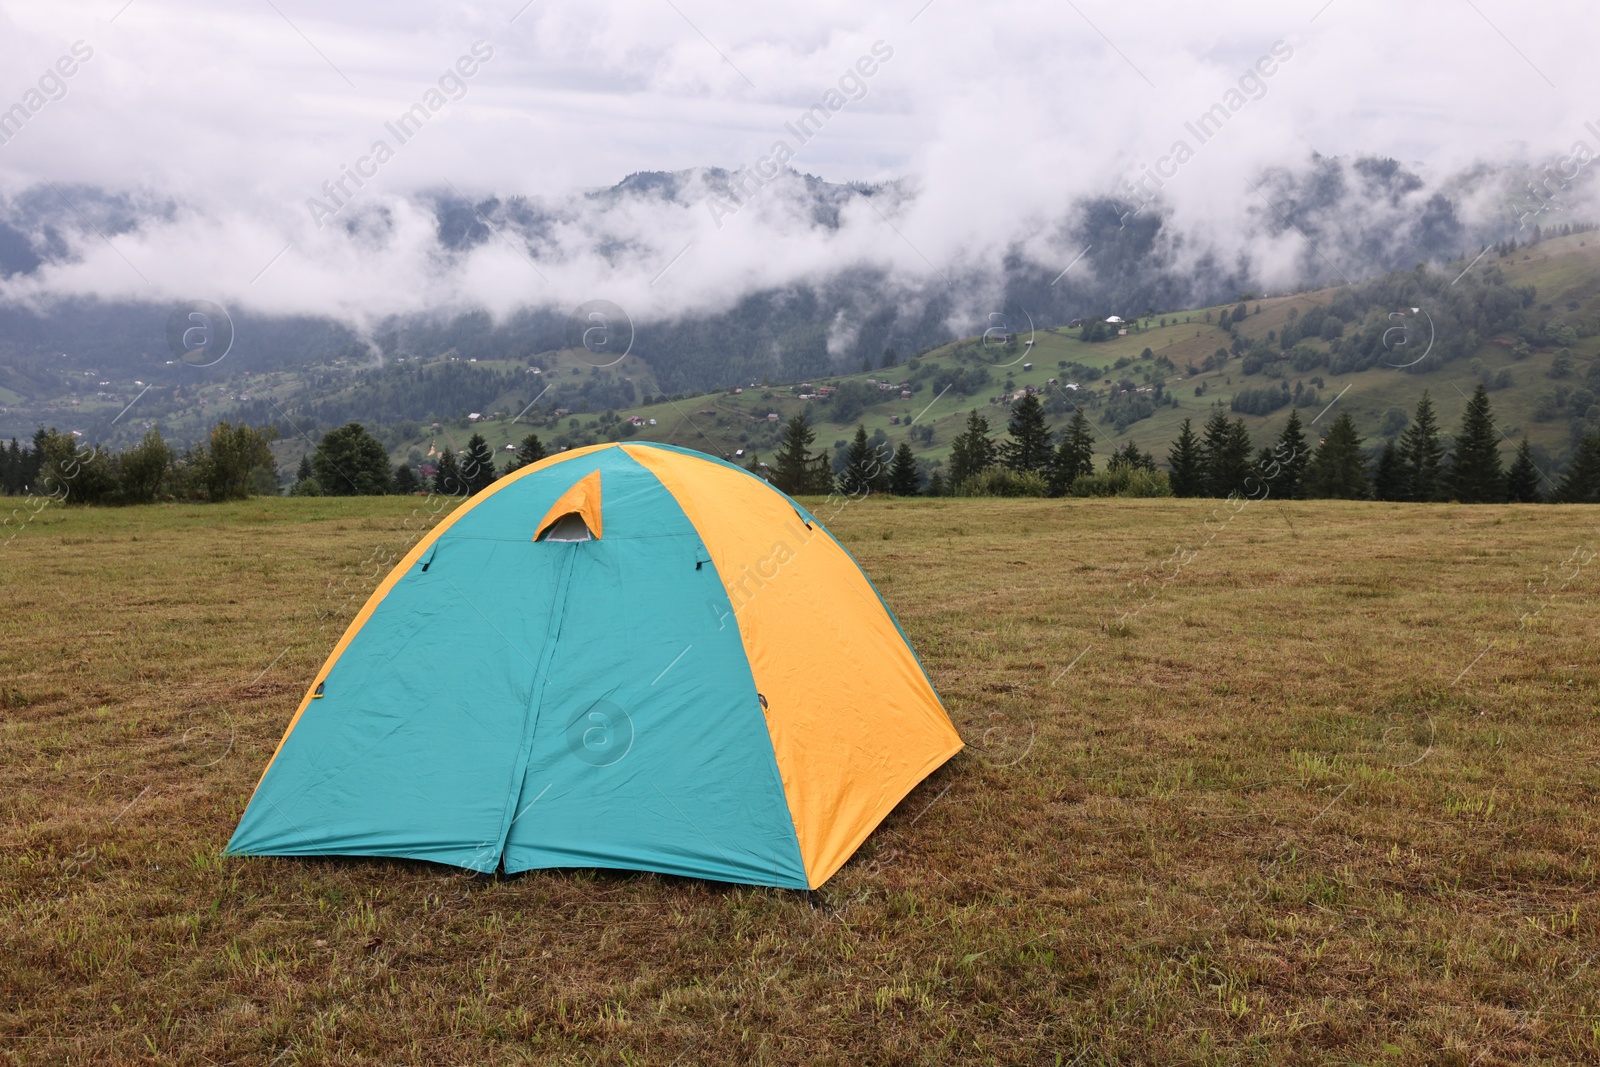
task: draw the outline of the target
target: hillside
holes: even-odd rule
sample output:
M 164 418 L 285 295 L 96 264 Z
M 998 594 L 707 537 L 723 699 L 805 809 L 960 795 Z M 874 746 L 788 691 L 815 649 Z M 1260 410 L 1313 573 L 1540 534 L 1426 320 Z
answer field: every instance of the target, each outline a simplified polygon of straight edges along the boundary
M 334 348 L 335 334 L 285 333 L 280 343 L 326 352 L 298 363 L 284 356 L 216 367 L 226 375 L 173 374 L 122 381 L 63 353 L 59 373 L 20 364 L 0 368 L 0 419 L 20 435 L 41 424 L 79 430 L 92 439 L 127 443 L 153 425 L 177 443 L 194 440 L 221 417 L 280 427 L 279 465 L 291 471 L 321 432 L 349 421 L 362 421 L 384 441 L 395 461 L 416 464 L 480 431 L 501 453 L 531 431 L 553 448 L 632 436 L 702 449 L 743 461 L 775 452 L 783 420 L 805 411 L 816 426 L 821 448 L 847 439 L 858 422 L 887 444 L 907 440 L 926 470 L 938 466 L 973 408 L 1002 432 L 1011 400 L 1028 388 L 1040 393 L 1057 428 L 1080 406 L 1092 418 L 1102 458 L 1131 441 L 1161 459 L 1185 417 L 1201 424 L 1217 404 L 1245 421 L 1258 448 L 1277 434 L 1297 394 L 1303 421 L 1316 420 L 1331 402 L 1352 413 L 1370 449 L 1398 431 L 1424 390 L 1430 391 L 1448 433 L 1478 380 L 1490 382 L 1493 408 L 1508 439 L 1531 438 L 1541 469 L 1554 476 L 1577 434 L 1600 423 L 1589 415 L 1600 387 L 1590 376 L 1600 347 L 1600 240 L 1591 232 L 1555 237 L 1511 251 L 1504 245 L 1478 259 L 1327 289 L 1246 299 L 1242 321 L 1221 325 L 1234 304 L 1150 314 L 1097 342 L 1065 324 L 1032 323 L 1015 307 L 1007 321 L 1018 337 L 1009 348 L 999 336 L 963 338 L 917 354 L 899 353 L 895 365 L 792 382 L 742 378 L 721 391 L 667 395 L 655 365 L 633 351 L 620 360 L 580 348 L 538 350 L 531 337 L 509 347 L 484 317 L 468 331 L 458 323 Z M 1550 377 L 1564 349 L 1573 367 L 1566 378 Z M 1305 333 L 1312 323 L 1320 327 L 1283 348 L 1284 330 Z
M 1600 384 L 1591 376 L 1600 347 L 1600 241 L 1588 233 L 1553 238 L 1503 256 L 1491 251 L 1457 281 L 1467 262 L 1431 274 L 1431 285 L 1449 296 L 1435 297 L 1409 272 L 1360 285 L 1246 300 L 1247 316 L 1230 331 L 1218 325 L 1229 304 L 1154 315 L 1129 324 L 1126 333 L 1098 342 L 1081 340 L 1079 329 L 1040 326 L 1009 349 L 996 338 L 966 338 L 891 367 L 782 385 L 756 382 L 713 393 L 643 403 L 600 413 L 552 415 L 542 406 L 520 417 L 444 421 L 393 445 L 396 462 L 425 460 L 430 447 L 462 446 L 468 434 L 479 431 L 500 452 L 532 431 L 554 448 L 631 437 L 694 447 L 746 462 L 753 453 L 769 458 L 780 440 L 782 421 L 804 411 L 817 427 L 819 447 L 843 442 L 858 423 L 895 444 L 906 439 L 926 466 L 940 464 L 974 408 L 1000 432 L 1013 397 L 1030 387 L 1041 395 L 1058 429 L 1079 405 L 1092 418 L 1102 459 L 1131 441 L 1162 459 L 1185 417 L 1200 425 L 1217 404 L 1245 421 L 1258 447 L 1276 437 L 1294 401 L 1261 415 L 1232 407 L 1249 390 L 1301 390 L 1301 420 L 1311 423 L 1332 405 L 1351 412 L 1369 448 L 1398 433 L 1424 391 L 1429 391 L 1447 434 L 1457 426 L 1465 401 L 1479 381 L 1488 381 L 1499 427 L 1511 442 L 1528 435 L 1547 475 L 1557 470 L 1579 427 L 1600 426 L 1600 412 L 1589 418 Z M 1314 353 L 1325 362 L 1296 371 L 1293 357 L 1257 368 L 1237 356 L 1207 370 L 1207 359 L 1240 340 L 1274 346 L 1286 327 L 1333 308 L 1351 309 L 1338 338 L 1310 337 L 1295 342 L 1302 364 Z M 1487 334 L 1453 328 L 1446 301 L 1465 294 L 1482 304 L 1514 300 Z M 606 376 L 570 352 L 544 355 L 560 379 Z M 1167 402 L 1153 405 L 1147 416 L 1119 424 L 1114 414 L 1158 393 Z M 1345 369 L 1336 354 L 1359 361 L 1355 347 L 1373 345 L 1365 367 Z M 1573 368 L 1565 378 L 1549 376 L 1561 350 L 1569 352 Z M 1382 301 L 1409 286 L 1414 304 Z M 641 393 L 649 392 L 648 368 L 634 367 Z M 1427 348 L 1431 318 L 1433 353 L 1409 367 Z M 803 399 L 824 387 L 834 390 L 830 398 Z

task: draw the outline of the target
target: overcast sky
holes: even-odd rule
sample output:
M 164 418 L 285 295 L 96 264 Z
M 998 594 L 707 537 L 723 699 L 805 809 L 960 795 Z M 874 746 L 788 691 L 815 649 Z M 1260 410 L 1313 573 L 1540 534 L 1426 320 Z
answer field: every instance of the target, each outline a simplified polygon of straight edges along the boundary
M 284 310 L 391 311 L 430 302 L 481 302 L 499 312 L 525 301 L 583 299 L 606 285 L 641 302 L 700 299 L 742 277 L 776 282 L 861 259 L 922 271 L 1041 233 L 1081 195 L 1113 192 L 1186 141 L 1193 151 L 1161 191 L 1180 224 L 1223 232 L 1249 205 L 1248 179 L 1264 165 L 1323 155 L 1390 154 L 1436 182 L 1475 162 L 1562 155 L 1600 119 L 1600 69 L 1584 45 L 1599 39 L 1600 5 L 1479 0 L 1138 3 L 1090 0 L 773 5 L 704 0 L 359 4 L 277 0 L 218 3 L 106 0 L 0 6 L 0 110 L 22 104 L 28 119 L 0 149 L 0 198 L 43 183 L 95 185 L 179 203 L 177 217 L 115 240 L 84 242 L 77 261 L 0 287 L 12 297 L 87 290 L 115 296 L 217 296 Z M 541 278 L 515 248 L 487 246 L 441 281 L 427 217 L 405 207 L 415 191 L 452 185 L 469 195 L 522 194 L 556 202 L 638 171 L 755 164 L 782 138 L 798 150 L 790 165 L 833 181 L 905 178 L 916 202 L 894 221 L 857 211 L 840 234 L 797 234 L 770 205 L 721 221 L 704 207 L 629 218 L 639 253 L 628 262 L 577 261 L 595 229 L 572 235 L 571 267 Z M 311 199 L 353 166 L 369 174 L 340 220 L 386 205 L 397 220 L 391 233 L 362 247 L 339 227 L 317 227 Z M 1203 144 L 1185 127 L 1264 62 L 1222 130 Z M 833 88 L 845 102 L 803 146 L 785 127 Z M 434 90 L 437 109 L 404 145 L 387 126 Z M 371 160 L 377 140 L 393 149 L 393 159 Z

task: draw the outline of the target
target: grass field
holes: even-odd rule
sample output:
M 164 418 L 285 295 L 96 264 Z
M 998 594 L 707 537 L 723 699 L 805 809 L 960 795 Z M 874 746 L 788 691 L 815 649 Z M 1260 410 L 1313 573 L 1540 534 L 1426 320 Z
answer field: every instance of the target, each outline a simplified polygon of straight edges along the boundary
M 414 499 L 308 499 L 216 506 L 45 510 L 0 551 L 0 1063 L 493 1063 L 651 1064 L 1549 1063 L 1600 1061 L 1600 730 L 1596 730 L 1600 637 L 1600 509 L 1306 502 L 882 500 L 818 507 L 899 613 L 969 747 L 915 791 L 811 902 L 802 894 L 640 875 L 557 870 L 497 880 L 411 862 L 221 858 L 219 854 L 309 678 L 377 578 L 427 524 Z

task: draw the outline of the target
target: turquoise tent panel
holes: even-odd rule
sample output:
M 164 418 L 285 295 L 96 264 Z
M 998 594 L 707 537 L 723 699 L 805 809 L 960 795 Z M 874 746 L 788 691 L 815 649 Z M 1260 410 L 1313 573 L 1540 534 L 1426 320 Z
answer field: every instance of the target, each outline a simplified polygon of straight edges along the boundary
M 322 698 L 312 701 L 269 768 L 229 844 L 239 854 L 404 856 L 489 871 L 498 865 L 507 807 L 521 784 L 517 755 L 529 725 L 536 661 L 552 622 L 553 596 L 563 561 L 532 542 L 533 527 L 571 482 L 523 479 L 480 503 L 441 537 L 391 590 L 328 673 Z M 560 466 L 577 478 L 621 457 L 616 452 L 577 458 Z
M 672 496 L 644 467 L 634 464 L 633 475 L 602 473 L 604 536 L 600 541 L 540 546 L 573 559 L 566 592 L 567 608 L 538 697 L 540 710 L 504 859 L 507 872 L 543 867 L 592 866 L 645 870 L 756 884 L 806 888 L 807 878 L 760 702 L 723 586 L 694 528 Z M 627 491 L 629 506 L 618 513 L 612 481 Z

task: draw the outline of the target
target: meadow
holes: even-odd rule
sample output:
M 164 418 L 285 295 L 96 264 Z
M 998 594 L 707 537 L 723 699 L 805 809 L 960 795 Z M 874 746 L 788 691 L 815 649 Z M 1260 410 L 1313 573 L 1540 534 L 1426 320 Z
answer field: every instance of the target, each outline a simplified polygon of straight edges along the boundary
M 0 1064 L 325 1064 L 524 1063 L 629 1064 L 1567 1063 L 1600 1061 L 1599 813 L 1600 508 L 1271 501 L 867 499 L 842 506 L 809 502 L 860 560 L 898 614 L 969 747 L 914 791 L 833 879 L 814 895 L 637 874 L 555 870 L 497 879 L 409 861 L 230 859 L 220 853 L 309 679 L 369 591 L 433 518 L 412 498 L 266 499 L 226 505 L 44 510 L 0 549 Z

